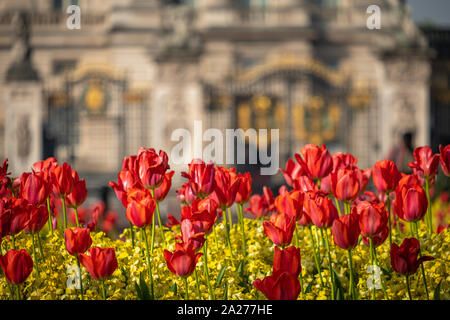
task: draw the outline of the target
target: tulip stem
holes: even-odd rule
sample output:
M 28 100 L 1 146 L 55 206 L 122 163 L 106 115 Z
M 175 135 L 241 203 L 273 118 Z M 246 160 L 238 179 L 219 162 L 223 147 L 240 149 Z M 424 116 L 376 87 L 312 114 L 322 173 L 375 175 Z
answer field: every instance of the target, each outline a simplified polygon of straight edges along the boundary
M 166 248 L 167 245 L 164 233 L 163 226 L 161 219 L 160 213 L 159 202 L 160 201 L 156 201 L 155 196 L 155 190 L 153 187 L 151 190 L 151 193 L 154 200 L 155 198 L 157 216 L 158 220 L 159 227 L 161 232 L 161 234 L 163 241 L 164 248 Z
M 208 267 L 207 262 L 208 264 L 207 253 L 207 240 L 206 238 L 203 247 L 204 265 L 204 274 L 207 281 L 208 291 L 209 295 L 209 299 L 212 300 L 214 299 L 213 296 L 212 288 L 210 283 Z
M 198 276 L 197 270 L 195 267 L 194 271 L 195 279 L 196 279 L 196 283 L 197 295 L 199 300 L 201 299 L 200 286 Z
M 76 258 L 79 271 L 80 288 L 81 298 L 81 300 L 84 300 L 84 293 L 82 281 L 82 274 L 80 262 L 78 254 L 77 253 Z
M 428 290 L 426 277 L 424 269 L 423 263 L 419 266 L 421 266 L 421 270 L 423 282 L 425 289 L 427 300 L 429 300 L 429 295 Z M 412 222 L 410 223 L 414 225 L 410 227 L 412 228 L 414 226 L 414 232 L 415 230 L 417 240 L 419 240 L 418 226 L 417 221 Z M 419 247 L 419 257 L 422 257 L 421 249 Z
M 132 244 L 133 249 L 135 246 L 135 233 L 133 224 L 130 222 L 129 221 L 130 225 L 130 229 Z
M 223 211 L 223 218 L 226 232 L 227 242 L 230 254 L 230 258 L 232 263 L 232 266 L 235 267 L 234 260 L 231 243 L 230 236 L 230 231 L 227 222 L 227 218 L 226 211 Z M 231 217 L 231 209 L 229 208 L 227 209 Z
M 370 249 L 369 247 L 370 252 L 372 269 L 373 270 L 372 287 L 373 291 L 372 292 L 372 300 L 375 300 L 376 298 L 375 285 L 374 280 L 375 282 L 375 266 L 374 259 L 373 246 L 373 242 L 371 237 L 369 237 Z
M 406 274 L 405 278 L 407 290 L 408 294 L 409 300 L 412 300 L 412 297 L 410 289 L 410 285 L 409 276 L 407 275 Z
M 426 217 L 426 223 L 428 227 L 428 234 L 431 235 L 433 231 L 432 226 L 432 207 L 431 202 L 429 189 L 430 189 L 429 179 L 427 177 L 425 180 L 425 188 L 428 204 L 428 209 Z
M 41 256 L 42 260 L 44 260 L 45 259 L 42 247 L 42 245 L 39 231 L 37 234 L 38 242 L 39 249 Z
M 214 239 L 215 243 L 216 251 L 219 251 L 217 236 L 216 228 L 214 224 L 213 226 Z
M 106 300 L 106 291 L 105 289 L 104 280 L 101 280 L 101 286 L 102 290 L 103 300 Z
M 13 234 L 11 235 L 12 245 L 12 249 L 16 249 L 15 242 L 15 235 Z
M 322 276 L 321 269 L 318 257 L 316 251 L 315 241 L 311 228 L 311 227 L 312 226 L 308 227 L 309 232 L 312 242 L 312 247 L 317 270 L 319 275 L 320 282 L 322 287 L 324 286 Z
M 335 198 L 335 202 L 337 210 L 338 210 L 339 216 L 343 216 L 342 215 L 339 202 L 337 198 Z
M 46 199 L 47 204 L 47 208 L 49 216 L 48 225 L 49 231 L 51 231 L 52 237 L 54 233 L 53 232 L 52 218 L 52 214 L 50 204 L 50 197 L 47 197 L 47 201 Z
M 237 206 L 238 210 L 238 215 L 240 218 L 240 222 L 242 237 L 242 241 L 244 260 L 244 262 L 247 256 L 247 250 L 245 232 L 244 218 L 243 211 L 243 206 L 242 204 L 238 204 Z M 245 262 L 244 263 L 245 265 Z
M 36 254 L 35 243 L 34 234 L 32 231 L 30 234 L 32 241 L 33 255 L 33 259 L 35 263 L 34 262 L 36 273 L 37 273 L 37 277 L 38 279 L 40 275 L 39 270 L 38 262 Z
M 294 232 L 295 239 L 295 243 L 297 248 L 300 248 L 299 243 L 298 226 L 296 222 L 295 227 L 295 234 Z M 299 275 L 301 287 L 301 293 L 303 297 L 304 298 L 305 298 L 304 295 L 303 277 L 303 276 L 301 271 Z M 301 262 L 300 263 L 301 265 Z
M 62 196 L 62 201 L 63 213 L 63 217 L 64 229 L 68 228 L 67 227 L 67 218 L 66 211 L 65 196 Z
M 391 248 L 392 244 L 392 232 L 391 219 L 390 196 L 389 192 L 386 192 L 386 204 L 388 211 L 388 218 L 389 236 L 389 248 Z
M 21 297 L 20 288 L 20 284 L 18 284 L 17 286 L 16 284 L 17 292 L 16 290 L 17 296 L 17 300 L 22 300 Z
M 152 221 L 151 238 L 151 253 L 153 254 L 155 238 L 155 217 L 154 213 L 152 217 Z M 141 233 L 141 241 L 142 239 L 142 231 Z
M 382 271 L 380 271 L 380 281 L 383 293 L 386 300 L 389 300 L 389 297 L 385 288 L 384 283 L 382 276 Z M 373 249 L 373 253 L 375 260 L 376 264 L 380 269 L 381 270 L 380 264 L 378 258 L 377 259 L 376 247 L 372 245 Z
M 152 268 L 150 254 L 147 236 L 145 229 L 146 228 L 141 228 L 140 231 L 145 243 L 146 251 L 146 256 L 148 267 L 148 271 L 150 280 L 150 284 L 151 298 L 154 299 L 154 290 L 153 283 Z
M 78 211 L 76 207 L 74 208 L 76 221 L 77 227 L 80 227 L 79 219 L 78 215 Z
M 357 300 L 355 287 L 356 285 L 354 281 L 354 274 L 353 269 L 352 254 L 351 249 L 349 249 L 348 252 L 348 261 L 350 272 L 350 278 L 349 291 L 349 295 L 351 292 L 352 299 L 355 300 Z
M 228 214 L 230 229 L 230 231 L 233 225 L 232 216 L 231 208 L 228 208 Z
M 186 291 L 185 292 L 185 300 L 188 300 L 189 295 L 188 294 L 188 289 L 189 291 L 188 287 L 188 284 L 187 277 L 183 277 Z
M 320 228 L 321 235 L 324 240 L 326 247 L 329 263 L 330 278 L 331 284 L 331 297 L 333 301 L 335 298 L 334 293 L 335 289 L 334 284 L 334 274 L 332 266 L 332 262 L 330 249 L 328 239 L 328 235 L 325 235 L 324 232 L 323 228 Z

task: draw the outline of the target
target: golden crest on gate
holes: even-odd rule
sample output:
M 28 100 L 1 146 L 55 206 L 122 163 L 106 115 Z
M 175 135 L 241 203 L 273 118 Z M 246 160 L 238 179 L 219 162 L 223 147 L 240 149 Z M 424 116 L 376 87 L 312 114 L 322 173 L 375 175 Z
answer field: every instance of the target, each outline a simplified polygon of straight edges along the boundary
M 107 100 L 107 94 L 105 89 L 100 83 L 98 79 L 92 79 L 89 84 L 84 93 L 83 100 L 85 107 L 89 113 L 94 114 L 99 114 L 105 111 Z
M 337 137 L 338 126 L 340 121 L 340 116 L 341 110 L 339 105 L 335 102 L 327 102 L 320 97 L 314 96 L 309 98 L 307 102 L 304 105 L 300 104 L 294 106 L 293 111 L 293 126 L 295 133 L 295 137 L 299 140 L 318 145 L 329 142 L 334 141 Z

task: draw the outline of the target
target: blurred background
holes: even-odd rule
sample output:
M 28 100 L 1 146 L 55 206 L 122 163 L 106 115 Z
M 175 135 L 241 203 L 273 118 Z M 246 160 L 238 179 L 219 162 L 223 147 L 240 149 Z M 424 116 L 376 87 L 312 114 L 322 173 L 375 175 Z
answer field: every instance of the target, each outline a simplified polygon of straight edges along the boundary
M 35 161 L 53 156 L 61 163 L 66 161 L 86 179 L 89 191 L 88 208 L 100 205 L 105 212 L 116 212 L 119 227 L 125 224 L 123 209 L 107 183 L 116 179 L 124 156 L 135 154 L 141 146 L 170 151 L 177 142 L 171 141 L 171 133 L 178 128 L 192 129 L 195 120 L 202 120 L 203 129 L 216 128 L 224 132 L 228 128 L 280 129 L 279 156 L 280 166 L 306 143 L 326 144 L 330 152 L 341 151 L 355 155 L 361 168 L 371 167 L 375 161 L 388 157 L 394 159 L 404 172 L 413 147 L 428 144 L 437 152 L 439 144 L 450 144 L 450 2 L 445 0 L 420 1 L 384 0 L 176 0 L 0 0 L 0 157 L 9 159 L 11 172 L 16 175 L 28 170 Z M 259 165 L 240 165 L 238 171 L 252 171 L 254 192 L 260 192 L 263 184 L 276 188 L 283 183 L 283 175 L 259 176 Z M 178 215 L 179 208 L 174 190 L 183 183 L 179 173 L 188 167 L 171 165 L 176 171 L 170 198 L 163 203 L 162 212 Z M 80 29 L 69 29 L 67 23 L 73 12 L 67 13 L 69 5 L 78 5 L 81 10 Z M 372 21 L 374 12 L 366 12 L 371 4 L 380 7 L 380 29 L 368 29 L 367 20 Z M 259 143 L 273 142 L 269 133 L 254 144 L 246 141 L 248 150 L 259 149 Z

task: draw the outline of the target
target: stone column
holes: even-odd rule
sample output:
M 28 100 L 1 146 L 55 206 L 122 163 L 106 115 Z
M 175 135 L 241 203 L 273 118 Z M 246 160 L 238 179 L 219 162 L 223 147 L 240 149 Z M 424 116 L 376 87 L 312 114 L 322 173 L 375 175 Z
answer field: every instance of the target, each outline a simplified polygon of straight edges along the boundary
M 14 18 L 13 24 L 14 28 L 13 36 L 12 57 L 10 66 L 7 70 L 4 87 L 5 125 L 5 138 L 6 156 L 9 160 L 9 167 L 13 175 L 18 175 L 25 171 L 29 171 L 32 164 L 42 158 L 42 90 L 38 75 L 32 64 L 31 57 L 32 50 L 29 45 L 29 40 L 30 30 L 28 20 L 28 15 L 24 12 L 18 12 Z

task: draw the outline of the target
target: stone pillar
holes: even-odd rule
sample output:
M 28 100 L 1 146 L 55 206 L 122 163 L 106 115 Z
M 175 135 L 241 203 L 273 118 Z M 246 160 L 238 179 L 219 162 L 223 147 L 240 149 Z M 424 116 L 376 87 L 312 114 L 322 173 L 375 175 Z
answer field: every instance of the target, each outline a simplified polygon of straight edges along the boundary
M 391 148 L 400 142 L 402 135 L 407 132 L 412 132 L 414 135 L 414 146 L 421 146 L 430 144 L 429 101 L 429 83 L 430 67 L 429 62 L 425 54 L 420 55 L 417 54 L 413 55 L 408 55 L 389 57 L 385 60 L 385 79 L 384 86 L 382 90 L 381 101 L 380 131 L 382 136 L 381 143 L 381 152 L 383 156 L 387 156 Z
M 18 175 L 25 171 L 29 171 L 32 164 L 42 158 L 42 90 L 38 75 L 32 64 L 31 57 L 32 50 L 29 45 L 29 40 L 30 30 L 28 20 L 28 15 L 24 12 L 18 12 L 14 18 L 13 25 L 13 45 L 11 51 L 12 55 L 11 64 L 7 71 L 5 80 L 4 89 L 5 123 L 5 138 L 6 156 L 9 160 L 9 167 L 13 175 Z

